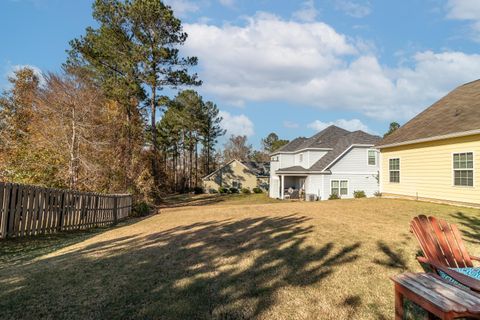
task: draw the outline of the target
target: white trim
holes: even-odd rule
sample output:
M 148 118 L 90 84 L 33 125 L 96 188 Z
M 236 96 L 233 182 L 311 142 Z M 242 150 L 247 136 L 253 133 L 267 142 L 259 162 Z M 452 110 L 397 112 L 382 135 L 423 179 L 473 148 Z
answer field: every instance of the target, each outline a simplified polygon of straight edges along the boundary
M 469 189 L 476 188 L 475 177 L 475 152 L 473 151 L 461 151 L 457 152 L 453 152 L 451 153 L 452 171 L 452 187 L 457 188 L 462 188 Z M 473 175 L 472 178 L 473 185 L 469 186 L 455 185 L 455 170 L 466 170 L 464 171 L 470 170 L 469 168 L 461 169 L 455 169 L 454 166 L 454 155 L 457 154 L 463 154 L 461 153 L 469 154 L 467 153 L 472 153 L 472 166 L 471 170 Z
M 373 147 L 373 145 L 371 144 L 352 144 L 343 152 L 326 166 L 324 171 L 330 168 L 331 164 L 332 165 L 341 158 L 353 148 L 356 147 Z
M 388 158 L 388 182 L 391 184 L 400 184 L 402 180 L 401 175 L 401 162 L 402 164 L 401 157 L 399 156 L 393 156 Z M 399 181 L 397 182 L 392 182 L 390 178 L 390 172 L 393 171 L 398 171 L 396 170 L 390 170 L 390 160 L 395 160 L 393 159 L 398 159 L 399 161 L 399 170 L 398 168 L 399 176 Z
M 467 131 L 454 133 L 450 134 L 435 136 L 433 137 L 416 139 L 402 142 L 383 145 L 378 145 L 375 147 L 381 149 L 383 148 L 387 148 L 406 145 L 419 143 L 426 142 L 441 140 L 453 138 L 460 137 L 475 135 L 480 134 L 480 129 L 474 129 L 476 130 L 471 130 Z
M 367 149 L 367 166 L 372 166 L 370 167 L 375 166 L 375 168 L 378 164 L 378 152 L 379 154 L 378 150 L 374 149 Z M 369 152 L 372 151 L 375 153 L 375 164 L 373 164 L 373 165 L 369 163 Z
M 309 151 L 311 150 L 316 151 L 327 151 L 334 150 L 331 148 L 305 148 L 301 149 L 292 151 L 275 151 L 269 155 L 272 156 L 278 154 L 296 154 L 300 152 Z
M 374 175 L 378 174 L 378 171 L 360 172 L 347 172 L 335 171 L 331 173 L 334 174 L 343 174 L 348 175 L 346 174 L 357 175 Z
M 337 195 L 341 198 L 342 197 L 341 192 L 341 181 L 346 181 L 347 183 L 347 194 L 342 196 L 349 196 L 350 186 L 350 181 L 349 179 L 333 178 L 335 179 L 330 179 L 329 190 L 329 197 L 332 193 L 332 183 L 333 181 L 337 181 L 339 182 L 339 186 L 338 188 L 339 194 Z

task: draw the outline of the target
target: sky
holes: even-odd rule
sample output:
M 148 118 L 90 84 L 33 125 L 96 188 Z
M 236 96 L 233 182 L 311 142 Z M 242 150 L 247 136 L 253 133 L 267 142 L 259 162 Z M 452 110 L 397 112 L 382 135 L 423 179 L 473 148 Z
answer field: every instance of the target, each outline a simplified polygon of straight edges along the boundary
M 260 139 L 273 132 L 285 139 L 312 135 L 332 123 L 349 130 L 361 130 L 380 135 L 387 131 L 390 121 L 404 123 L 459 85 L 480 78 L 480 1 L 476 0 L 236 0 L 166 0 L 183 23 L 184 30 L 190 35 L 180 52 L 186 56 L 197 56 L 199 60 L 197 71 L 204 85 L 195 89 L 207 100 L 215 102 L 220 109 L 227 134 L 246 135 L 254 147 L 260 147 Z M 85 27 L 95 25 L 91 15 L 91 0 L 0 0 L 0 88 L 8 88 L 7 78 L 14 70 L 27 65 L 41 72 L 59 71 L 65 59 L 69 41 L 84 34 Z

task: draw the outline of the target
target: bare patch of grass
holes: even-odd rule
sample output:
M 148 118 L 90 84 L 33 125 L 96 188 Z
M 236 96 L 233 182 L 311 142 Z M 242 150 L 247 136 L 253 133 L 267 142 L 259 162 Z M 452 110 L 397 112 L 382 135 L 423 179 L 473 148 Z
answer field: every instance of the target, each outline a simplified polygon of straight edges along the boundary
M 370 199 L 317 202 L 280 202 L 241 196 L 202 206 L 163 208 L 160 214 L 137 222 L 84 238 L 33 260 L 23 260 L 0 271 L 0 309 L 4 318 L 22 319 L 34 316 L 52 319 L 88 319 L 111 318 L 164 319 L 389 319 L 393 317 L 393 286 L 388 277 L 406 270 L 417 271 L 422 270 L 414 258 L 419 248 L 407 229 L 410 219 L 419 214 L 435 215 L 460 224 L 470 240 L 467 244 L 472 254 L 480 252 L 475 223 L 480 211 L 430 203 L 387 199 Z

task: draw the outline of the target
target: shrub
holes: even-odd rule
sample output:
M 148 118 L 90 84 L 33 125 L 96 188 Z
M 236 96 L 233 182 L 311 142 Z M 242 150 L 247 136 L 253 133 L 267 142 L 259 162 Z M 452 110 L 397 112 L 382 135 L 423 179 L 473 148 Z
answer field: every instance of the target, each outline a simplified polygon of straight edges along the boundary
M 211 194 L 217 194 L 218 192 L 218 190 L 212 188 L 207 191 Z
M 133 204 L 131 215 L 133 217 L 143 217 L 149 215 L 150 211 L 150 207 L 146 202 L 142 201 L 141 202 L 137 202 Z
M 250 189 L 246 188 L 242 188 L 241 191 L 243 194 L 250 194 L 251 193 Z
M 366 196 L 365 191 L 361 190 L 356 190 L 358 191 L 354 191 L 354 198 L 365 198 Z
M 229 189 L 230 193 L 234 194 L 238 194 L 239 193 L 239 189 L 234 187 L 232 187 Z
M 257 194 L 263 193 L 263 190 L 261 188 L 255 187 L 254 189 L 253 187 L 253 192 Z
M 336 194 L 331 194 L 328 199 L 331 200 L 335 200 L 340 199 L 340 196 Z
M 225 194 L 229 192 L 229 189 L 223 187 L 219 187 L 221 188 L 218 188 L 218 192 L 221 194 Z
M 374 196 L 379 198 L 382 197 L 382 193 L 378 191 L 377 190 L 374 194 Z
M 194 187 L 193 192 L 194 190 L 194 194 L 203 194 L 205 192 L 203 187 L 196 186 L 198 187 Z

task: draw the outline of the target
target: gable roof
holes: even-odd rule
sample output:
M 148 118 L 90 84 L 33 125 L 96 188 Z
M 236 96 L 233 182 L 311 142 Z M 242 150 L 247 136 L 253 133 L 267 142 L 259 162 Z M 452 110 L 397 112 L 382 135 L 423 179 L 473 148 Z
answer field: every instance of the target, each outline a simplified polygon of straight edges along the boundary
M 454 90 L 412 119 L 393 133 L 383 139 L 378 143 L 378 147 L 383 147 L 427 141 L 436 140 L 457 136 L 480 133 L 480 80 L 478 80 L 462 85 Z
M 281 148 L 272 153 L 273 154 L 284 152 L 293 152 L 311 148 L 322 148 L 329 149 L 333 147 L 340 137 L 341 137 L 351 132 L 344 129 L 338 127 L 334 125 L 331 125 L 313 136 L 309 138 L 301 137 L 293 140 Z
M 228 166 L 233 162 L 237 162 L 244 166 L 248 171 L 258 177 L 260 177 L 269 176 L 270 172 L 270 164 L 271 163 L 267 162 L 241 161 L 236 159 L 233 159 L 226 163 L 209 174 L 203 177 L 202 176 L 202 180 L 208 179 L 222 169 Z
M 372 146 L 382 139 L 381 138 L 367 133 L 360 130 L 352 132 L 334 126 L 330 126 L 307 140 L 296 149 L 299 151 L 310 147 L 304 147 L 306 144 L 320 146 L 315 148 L 329 148 L 330 150 L 309 168 L 307 169 L 300 166 L 295 166 L 279 169 L 278 172 L 294 172 L 325 171 L 337 160 L 353 146 L 358 145 Z

